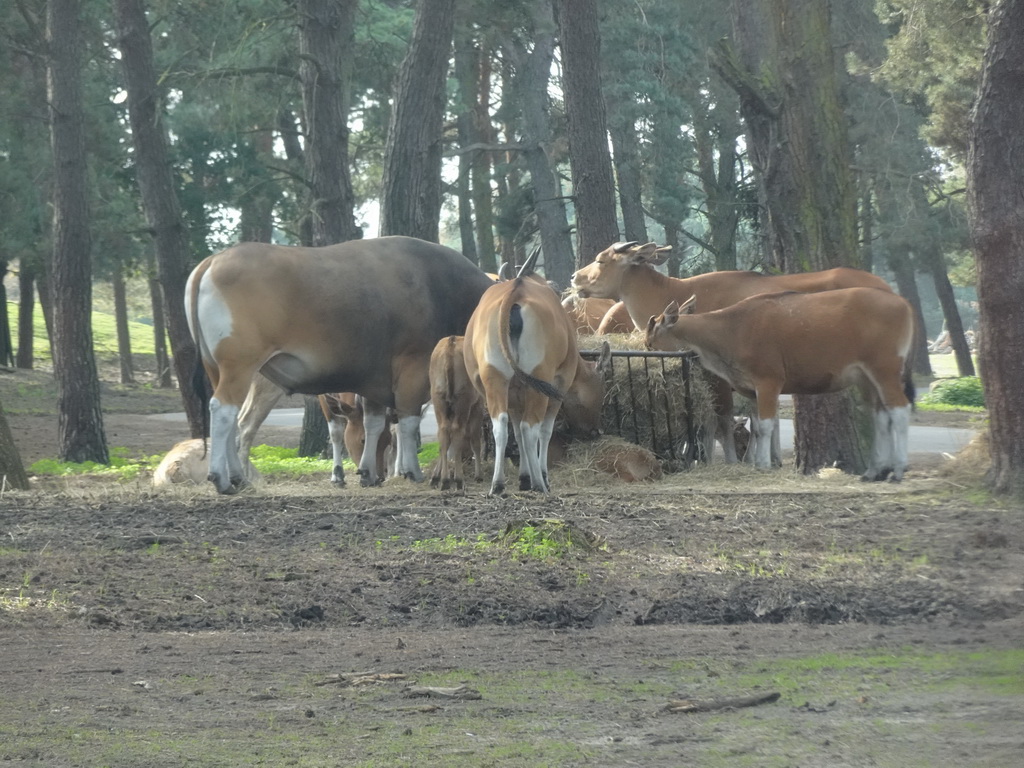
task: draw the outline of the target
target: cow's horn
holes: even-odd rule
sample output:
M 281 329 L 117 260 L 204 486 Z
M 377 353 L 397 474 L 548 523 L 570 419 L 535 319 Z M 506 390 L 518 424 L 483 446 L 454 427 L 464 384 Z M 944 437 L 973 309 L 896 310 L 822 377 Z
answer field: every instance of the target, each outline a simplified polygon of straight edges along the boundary
M 638 244 L 638 241 L 630 241 L 626 242 L 619 242 L 612 245 L 611 248 L 616 252 L 622 252 Z
M 533 274 L 535 267 L 541 251 L 541 246 L 538 244 L 534 249 L 526 261 L 520 268 L 516 276 L 517 278 L 521 278 Z
M 498 273 L 500 280 L 505 281 L 509 280 L 511 276 L 511 270 L 509 262 L 502 262 L 499 268 Z

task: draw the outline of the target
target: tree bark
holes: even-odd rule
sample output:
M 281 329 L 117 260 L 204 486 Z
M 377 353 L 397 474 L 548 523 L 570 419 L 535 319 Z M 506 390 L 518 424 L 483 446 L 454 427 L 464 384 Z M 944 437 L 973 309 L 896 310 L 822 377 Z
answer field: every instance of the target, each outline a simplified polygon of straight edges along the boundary
M 313 244 L 320 246 L 361 238 L 363 232 L 354 223 L 354 195 L 350 178 L 348 143 L 349 138 L 348 117 L 355 44 L 354 24 L 357 0 L 301 0 L 298 4 L 299 23 L 300 78 L 302 86 L 306 133 L 305 158 L 312 199 L 310 208 Z
M 977 263 L 977 280 L 982 338 L 978 357 L 989 415 L 992 464 L 987 478 L 994 492 L 1024 499 L 1024 365 L 1024 258 L 1024 209 L 1019 202 L 1024 198 L 1024 136 L 1020 128 L 1024 121 L 1024 103 L 1019 88 L 1024 76 L 1024 1 L 1002 0 L 990 11 L 987 48 L 983 59 L 982 78 L 971 127 L 968 163 L 968 199 L 972 234 Z
M 34 367 L 34 312 L 35 305 L 34 270 L 23 260 L 18 277 L 19 290 L 18 311 L 18 347 L 15 360 L 16 367 L 21 369 L 30 370 Z
M 932 278 L 938 300 L 940 304 L 957 365 L 959 376 L 975 376 L 975 368 L 970 347 L 968 343 L 954 292 L 942 254 L 934 243 L 924 245 L 921 255 Z
M 481 151 L 473 154 L 472 183 L 473 207 L 475 215 L 475 229 L 480 268 L 491 273 L 497 272 L 498 266 L 494 236 L 493 194 L 491 185 L 492 173 L 492 158 L 490 152 Z M 491 62 L 487 50 L 481 50 L 477 83 L 478 93 L 475 106 L 474 119 L 477 137 L 480 142 L 487 144 L 491 142 L 493 132 L 489 109 L 491 94 Z
M 454 70 L 458 91 L 458 101 L 456 121 L 457 139 L 460 148 L 468 147 L 478 142 L 475 116 L 476 108 L 477 80 L 479 69 L 478 59 L 480 52 L 473 39 L 473 27 L 464 20 L 456 23 L 454 35 Z M 479 265 L 480 258 L 477 250 L 472 200 L 472 180 L 474 160 L 478 153 L 460 152 L 458 159 L 458 177 L 457 181 L 458 215 L 461 251 L 472 262 Z
M 619 191 L 619 204 L 622 212 L 623 224 L 623 236 L 626 241 L 649 242 L 642 199 L 641 162 L 639 155 L 636 128 L 632 121 L 624 117 L 610 119 L 610 134 L 613 150 L 613 163 Z
M 142 0 L 113 0 L 124 74 L 138 181 L 148 226 L 154 239 L 159 277 L 162 289 L 175 371 L 192 437 L 204 437 L 203 398 L 192 389 L 193 372 L 198 364 L 196 349 L 188 327 L 184 306 L 185 287 L 188 275 L 188 237 L 175 189 L 160 110 L 161 99 L 154 69 L 152 43 Z
M 29 490 L 29 480 L 21 457 L 13 438 L 6 416 L 0 404 L 0 492 L 7 487 L 23 490 Z
M 454 0 L 419 0 L 410 47 L 400 69 L 385 152 L 381 202 L 381 235 L 408 235 L 432 242 L 438 242 L 441 199 L 441 168 L 444 107 L 446 102 L 445 83 L 454 27 Z
M 103 427 L 99 381 L 93 349 L 91 325 L 92 294 L 86 151 L 81 75 L 83 66 L 79 0 L 50 0 L 47 4 L 48 90 L 51 140 L 54 168 L 52 289 L 59 300 L 54 305 L 54 334 L 52 338 L 55 377 L 57 381 L 59 456 L 63 461 L 109 463 L 109 457 Z
M 932 371 L 929 360 L 927 333 L 913 266 L 908 248 L 895 244 L 889 244 L 888 265 L 895 278 L 899 294 L 909 301 L 914 310 L 915 330 L 910 358 L 913 372 L 923 376 L 931 376 Z
M 526 60 L 518 63 L 517 92 L 522 111 L 522 128 L 525 160 L 530 173 L 534 207 L 541 238 L 545 277 L 563 289 L 568 286 L 574 269 L 574 258 L 565 207 L 560 195 L 558 183 L 548 155 L 552 142 L 547 89 L 555 46 L 555 25 L 550 3 L 546 0 L 539 0 L 531 5 L 533 47 Z
M 155 359 L 157 384 L 159 388 L 171 388 L 173 384 L 171 373 L 171 365 L 166 343 L 167 339 L 166 322 L 164 312 L 164 300 L 160 282 L 156 275 L 156 269 L 155 260 L 152 252 L 147 252 L 147 271 L 153 324 Z
M 734 1 L 734 31 L 740 52 L 738 57 L 727 44 L 718 47 L 713 65 L 737 92 L 748 131 L 748 145 L 767 209 L 767 228 L 773 264 L 781 270 L 791 272 L 840 266 L 857 266 L 856 203 L 847 134 L 847 125 L 840 103 L 836 63 L 831 41 L 829 6 L 825 0 L 772 0 L 759 4 Z M 851 396 L 840 394 L 795 397 L 797 467 L 809 474 L 824 466 L 838 466 L 849 472 L 861 472 L 866 466 L 866 448 L 858 436 Z
M 563 88 L 576 225 L 576 266 L 581 267 L 592 260 L 595 255 L 619 239 L 615 201 L 615 188 L 609 151 L 606 112 L 602 91 L 600 66 L 601 55 L 597 0 L 556 0 L 563 73 Z
M 134 384 L 134 376 L 129 325 L 125 278 L 119 267 L 118 272 L 112 280 L 115 319 L 121 384 Z

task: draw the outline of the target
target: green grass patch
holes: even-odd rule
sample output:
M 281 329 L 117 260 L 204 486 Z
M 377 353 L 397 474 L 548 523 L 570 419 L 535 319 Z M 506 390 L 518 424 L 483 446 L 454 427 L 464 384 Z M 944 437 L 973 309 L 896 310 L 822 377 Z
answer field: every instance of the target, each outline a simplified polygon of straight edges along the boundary
M 919 399 L 919 404 L 938 404 L 952 406 L 959 408 L 983 409 L 985 405 L 983 388 L 980 379 L 975 376 L 939 380 L 931 390 Z
M 94 353 L 101 358 L 117 357 L 118 351 L 115 317 L 107 312 L 93 310 L 91 317 Z M 155 339 L 152 325 L 129 320 L 129 336 L 133 354 L 155 354 Z M 37 301 L 33 315 L 33 355 L 35 359 L 47 361 L 51 359 L 50 343 L 47 335 L 41 307 Z M 16 302 L 7 302 L 7 308 L 12 337 L 17 340 L 18 326 L 18 307 Z
M 28 468 L 28 473 L 39 476 L 65 476 L 86 475 L 108 477 L 121 481 L 130 481 L 136 479 L 142 471 L 154 471 L 166 454 L 158 454 L 146 457 L 131 457 L 127 448 L 115 447 L 109 449 L 111 461 L 109 465 L 92 462 L 64 462 L 50 458 L 38 460 Z M 332 469 L 332 460 L 298 456 L 297 448 L 263 445 L 253 447 L 251 454 L 252 463 L 264 477 L 286 480 L 297 479 L 320 473 L 329 473 Z M 424 444 L 419 453 L 420 466 L 427 466 L 437 454 L 437 442 Z M 356 465 L 349 459 L 345 459 L 342 466 L 349 472 L 355 471 Z

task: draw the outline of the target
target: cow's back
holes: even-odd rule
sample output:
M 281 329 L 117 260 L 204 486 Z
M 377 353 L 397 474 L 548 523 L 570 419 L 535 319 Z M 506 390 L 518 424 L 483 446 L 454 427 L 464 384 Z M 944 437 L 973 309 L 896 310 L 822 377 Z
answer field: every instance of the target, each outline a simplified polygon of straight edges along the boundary
M 232 343 L 267 349 L 267 356 L 292 355 L 298 364 L 266 372 L 288 390 L 301 392 L 356 391 L 386 387 L 394 357 L 428 354 L 438 339 L 448 335 L 461 335 L 479 299 L 493 281 L 461 254 L 443 246 L 412 238 L 398 236 L 352 241 L 316 249 L 245 242 L 213 256 L 203 284 L 210 280 L 230 314 Z

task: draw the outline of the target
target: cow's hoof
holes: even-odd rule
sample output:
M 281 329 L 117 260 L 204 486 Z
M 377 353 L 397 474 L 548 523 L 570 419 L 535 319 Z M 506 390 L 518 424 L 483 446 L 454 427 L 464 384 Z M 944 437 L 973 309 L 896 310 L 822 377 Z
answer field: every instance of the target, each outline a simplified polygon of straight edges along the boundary
M 346 483 L 343 470 L 339 467 L 335 467 L 331 479 L 332 484 L 340 488 L 345 487 Z
M 500 496 L 504 495 L 505 487 L 503 483 L 499 483 L 492 486 L 488 495 L 493 497 Z
M 382 484 L 382 479 L 376 478 L 371 478 L 368 472 L 360 470 L 358 473 L 360 477 L 360 483 L 361 487 L 374 487 Z
M 519 491 L 527 491 L 533 489 L 533 484 L 531 478 L 527 475 L 519 475 Z

